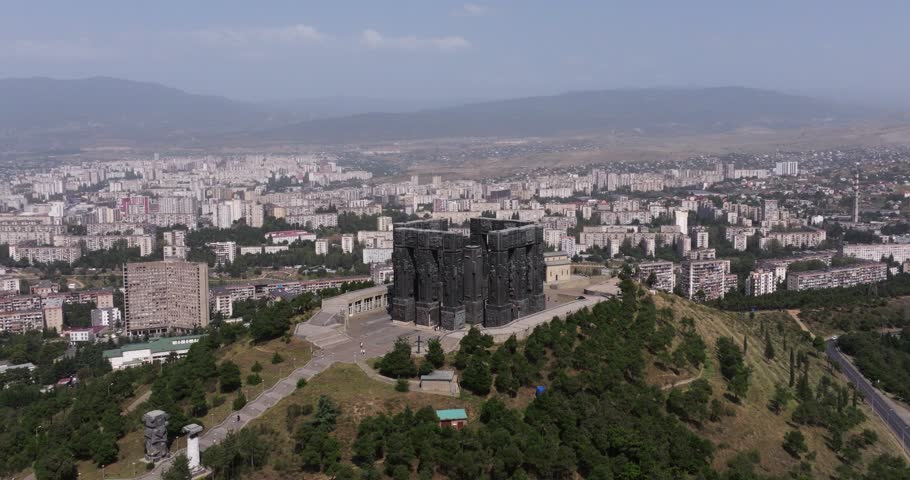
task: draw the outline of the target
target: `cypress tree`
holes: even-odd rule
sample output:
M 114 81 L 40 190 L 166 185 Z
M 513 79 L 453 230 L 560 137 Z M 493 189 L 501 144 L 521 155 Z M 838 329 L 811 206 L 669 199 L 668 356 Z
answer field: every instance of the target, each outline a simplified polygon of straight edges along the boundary
M 794 359 L 795 357 L 793 349 L 790 349 L 789 373 L 789 387 L 793 387 L 795 383 L 795 364 Z

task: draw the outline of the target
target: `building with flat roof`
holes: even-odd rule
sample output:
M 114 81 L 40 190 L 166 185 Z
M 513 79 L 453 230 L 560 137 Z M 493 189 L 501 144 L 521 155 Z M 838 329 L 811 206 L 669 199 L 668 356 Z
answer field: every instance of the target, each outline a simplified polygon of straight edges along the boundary
M 705 300 L 712 300 L 723 297 L 728 289 L 727 284 L 730 263 L 729 260 L 693 260 L 682 263 L 680 278 L 680 286 L 685 297 L 690 299 Z
M 882 257 L 887 258 L 893 257 L 894 261 L 902 264 L 910 259 L 910 244 L 843 244 L 839 250 L 840 256 L 851 257 L 863 260 L 874 261 L 880 261 Z
M 158 363 L 166 360 L 173 355 L 180 359 L 187 354 L 191 346 L 199 341 L 204 335 L 192 335 L 188 336 L 158 338 L 146 343 L 128 344 L 116 349 L 105 350 L 102 355 L 111 365 L 114 370 L 122 369 L 149 363 Z
M 642 283 L 647 283 L 652 274 L 654 275 L 654 282 L 649 286 L 651 288 L 668 292 L 672 292 L 675 287 L 676 281 L 673 262 L 665 261 L 658 261 L 654 262 L 645 262 L 638 265 L 635 276 L 636 280 Z
M 125 316 L 126 330 L 129 335 L 147 334 L 152 335 L 174 332 L 191 332 L 198 328 L 207 326 L 209 322 L 209 305 L 208 266 L 204 263 L 198 263 L 179 261 L 157 261 L 155 262 L 129 263 L 124 266 L 123 275 Z
M 745 280 L 745 291 L 746 295 L 755 296 L 759 296 L 773 293 L 776 291 L 777 283 L 775 276 L 775 272 L 772 270 L 758 269 L 749 273 Z
M 789 273 L 787 277 L 787 290 L 801 291 L 802 290 L 846 287 L 879 282 L 887 279 L 887 264 L 878 262 L 864 262 L 856 265 L 816 270 Z
M 566 252 L 560 251 L 558 252 L 544 252 L 544 261 L 546 268 L 546 278 L 545 283 L 550 284 L 556 283 L 563 281 L 569 280 L 571 276 L 571 259 Z

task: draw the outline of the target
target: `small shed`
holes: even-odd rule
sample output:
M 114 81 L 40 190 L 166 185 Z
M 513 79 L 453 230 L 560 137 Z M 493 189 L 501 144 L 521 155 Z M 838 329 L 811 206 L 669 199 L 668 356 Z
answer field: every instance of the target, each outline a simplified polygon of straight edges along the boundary
M 440 427 L 450 427 L 459 430 L 465 426 L 468 420 L 466 412 L 464 409 L 446 409 L 444 410 L 437 410 L 436 412 L 439 422 Z
M 432 393 L 445 393 L 456 397 L 460 392 L 457 375 L 454 370 L 434 370 L 428 374 L 420 376 L 419 385 L 420 390 Z

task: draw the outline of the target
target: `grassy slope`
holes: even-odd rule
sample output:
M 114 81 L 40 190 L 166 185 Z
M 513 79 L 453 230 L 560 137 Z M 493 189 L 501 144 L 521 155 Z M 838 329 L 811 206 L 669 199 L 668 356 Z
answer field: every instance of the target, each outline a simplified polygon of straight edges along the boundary
M 320 395 L 328 395 L 339 404 L 341 411 L 335 433 L 342 443 L 342 458 L 350 459 L 349 447 L 356 436 L 358 422 L 365 417 L 382 413 L 398 413 L 408 406 L 415 410 L 428 405 L 435 409 L 456 408 L 465 408 L 471 421 L 476 420 L 481 401 L 478 397 L 466 396 L 458 398 L 415 392 L 402 393 L 394 391 L 394 386 L 371 379 L 355 364 L 337 364 L 313 378 L 306 386 L 287 397 L 260 417 L 250 425 L 266 425 L 277 433 L 277 444 L 269 463 L 273 464 L 279 459 L 290 460 L 294 459 L 292 438 L 286 427 L 286 410 L 289 405 L 315 405 Z M 265 471 L 256 474 L 256 478 L 284 478 L 288 475 L 301 475 L 279 472 L 269 467 Z M 323 478 L 317 475 L 312 478 Z
M 242 390 L 249 401 L 254 398 L 264 389 L 268 389 L 280 379 L 288 375 L 294 366 L 303 366 L 310 358 L 312 351 L 311 344 L 293 336 L 289 345 L 278 339 L 256 346 L 249 345 L 246 340 L 241 340 L 218 353 L 217 362 L 231 360 L 239 366 L 244 384 Z M 144 442 L 142 428 L 139 419 L 134 425 L 135 429 L 127 433 L 118 443 L 120 450 L 117 463 L 107 466 L 104 471 L 105 477 L 125 478 L 144 471 L 145 465 L 139 461 L 144 456 Z M 210 409 L 210 413 L 201 419 L 206 427 L 218 423 L 232 413 L 232 402 L 238 393 L 220 394 L 226 398 L 222 405 Z M 90 480 L 102 478 L 102 470 L 89 461 L 77 463 L 81 479 Z M 245 385 L 246 378 L 251 372 L 251 368 L 257 360 L 264 368 L 260 374 L 263 380 L 262 384 L 254 386 Z M 271 364 L 272 355 L 277 351 L 286 361 L 276 365 Z M 180 438 L 172 446 L 172 450 L 183 448 L 185 440 Z M 131 418 L 140 418 L 145 406 L 140 406 Z M 213 397 L 219 394 L 214 390 L 206 393 L 210 405 Z
M 777 416 L 766 407 L 777 383 L 787 384 L 789 374 L 789 355 L 782 345 L 786 336 L 788 346 L 797 346 L 804 350 L 811 350 L 811 346 L 805 343 L 799 344 L 800 332 L 798 326 L 786 312 L 762 312 L 751 321 L 745 314 L 723 312 L 696 304 L 671 295 L 659 294 L 655 299 L 658 308 L 671 307 L 676 321 L 686 316 L 694 318 L 697 330 L 709 346 L 709 361 L 702 375 L 709 380 L 717 397 L 727 389 L 717 369 L 714 346 L 720 336 L 732 336 L 741 344 L 744 335 L 748 337 L 747 363 L 753 370 L 751 386 L 747 398 L 739 405 L 723 401 L 737 413 L 717 423 L 707 423 L 698 433 L 714 441 L 718 448 L 714 466 L 721 469 L 731 457 L 740 451 L 757 450 L 761 456 L 760 470 L 770 474 L 783 474 L 799 463 L 780 448 L 784 434 L 795 427 L 789 420 L 796 402 L 791 402 L 787 410 Z M 813 475 L 819 478 L 828 478 L 840 463 L 832 451 L 825 446 L 825 433 L 824 429 L 802 427 L 810 450 L 817 455 L 813 465 Z M 901 455 L 901 449 L 885 426 L 867 406 L 863 408 L 868 419 L 853 432 L 868 428 L 878 432 L 879 442 L 864 453 L 864 461 L 883 453 Z M 828 371 L 825 356 L 811 357 L 810 381 L 814 388 L 820 376 Z M 776 352 L 774 360 L 764 358 L 764 338 L 759 329 L 763 318 L 768 326 Z M 835 372 L 837 383 L 846 383 L 842 375 Z M 779 331 L 778 324 L 783 325 L 783 334 Z

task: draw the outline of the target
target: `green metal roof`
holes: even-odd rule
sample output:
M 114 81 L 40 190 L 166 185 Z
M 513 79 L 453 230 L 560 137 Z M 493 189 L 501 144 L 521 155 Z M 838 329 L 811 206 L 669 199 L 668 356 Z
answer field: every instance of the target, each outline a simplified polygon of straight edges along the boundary
M 121 357 L 124 352 L 148 349 L 153 353 L 158 353 L 188 349 L 194 342 L 189 343 L 185 340 L 199 340 L 205 335 L 189 335 L 191 336 L 169 337 L 159 338 L 146 343 L 131 344 L 125 345 L 117 349 L 105 350 L 103 353 L 103 358 Z
M 467 419 L 467 415 L 465 409 L 447 409 L 443 410 L 437 410 L 436 413 L 440 421 L 465 420 Z

